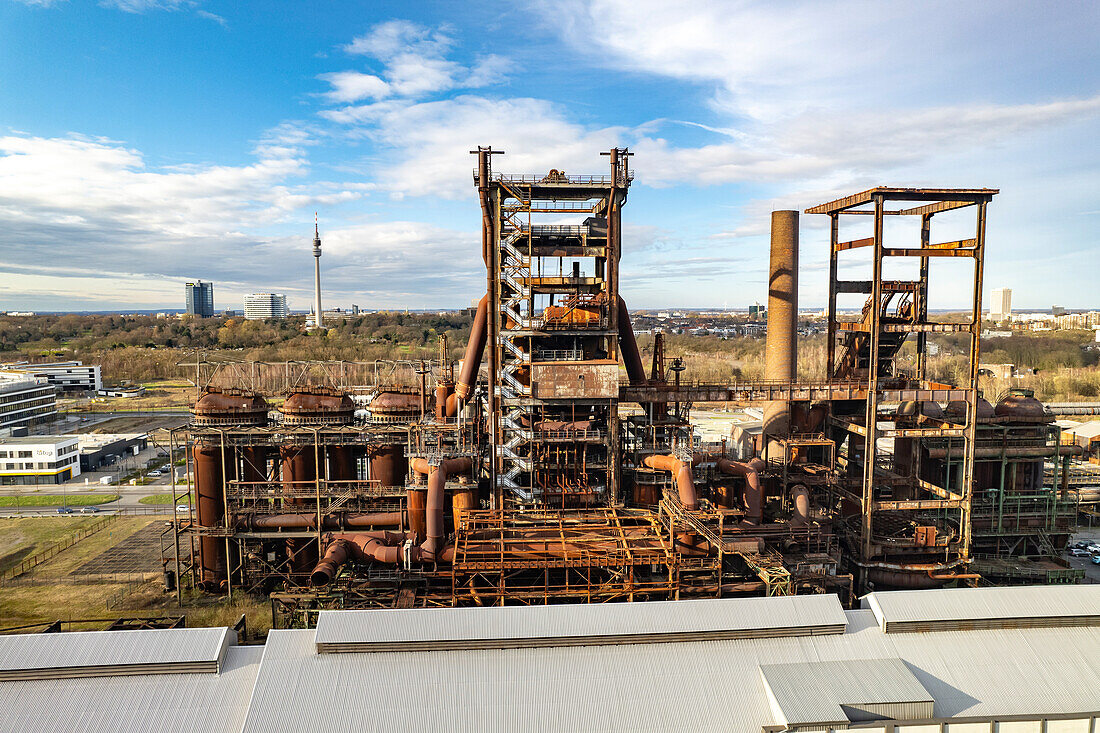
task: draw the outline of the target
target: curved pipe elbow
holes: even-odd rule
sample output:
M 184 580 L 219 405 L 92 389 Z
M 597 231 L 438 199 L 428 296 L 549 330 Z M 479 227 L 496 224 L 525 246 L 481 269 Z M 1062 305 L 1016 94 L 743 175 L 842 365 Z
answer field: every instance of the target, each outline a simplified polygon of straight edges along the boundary
M 643 458 L 643 464 L 650 468 L 657 470 L 669 472 L 676 482 L 678 496 L 681 504 L 686 510 L 693 511 L 699 508 L 698 496 L 695 489 L 692 468 L 702 458 L 696 454 L 690 463 L 686 463 L 674 455 L 653 455 Z
M 764 462 L 758 459 L 753 459 L 748 462 L 740 463 L 721 458 L 717 462 L 718 469 L 725 474 L 743 476 L 745 480 L 744 502 L 746 507 L 745 522 L 751 524 L 758 524 L 762 521 L 763 493 L 759 472 L 764 466 Z
M 810 496 L 808 488 L 800 483 L 791 487 L 791 496 L 794 507 L 794 513 L 791 522 L 792 526 L 800 527 L 807 525 L 810 521 Z
M 444 524 L 443 519 L 445 499 L 445 486 L 448 478 L 458 473 L 470 471 L 472 467 L 472 460 L 468 457 L 444 459 L 437 468 L 429 465 L 426 459 L 417 458 L 410 464 L 415 472 L 429 475 L 426 502 L 426 538 L 420 548 L 433 559 L 440 555 L 444 537 Z

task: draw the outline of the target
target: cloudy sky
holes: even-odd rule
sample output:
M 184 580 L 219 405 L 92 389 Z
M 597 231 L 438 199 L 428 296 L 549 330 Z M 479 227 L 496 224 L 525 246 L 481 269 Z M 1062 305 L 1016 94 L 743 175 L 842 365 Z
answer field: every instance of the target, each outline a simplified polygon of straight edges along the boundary
M 470 150 L 482 144 L 507 151 L 493 160 L 500 172 L 603 173 L 611 146 L 629 146 L 636 177 L 626 209 L 621 289 L 632 307 L 742 307 L 765 298 L 768 214 L 774 208 L 800 208 L 876 185 L 999 187 L 990 211 L 986 287 L 1011 286 L 1017 307 L 1100 307 L 1100 2 L 728 2 L 649 0 L 524 0 L 508 3 L 406 2 L 269 2 L 173 0 L 0 0 L 0 309 L 93 310 L 182 307 L 184 280 L 212 280 L 218 308 L 241 308 L 241 295 L 260 289 L 286 293 L 293 308 L 309 307 L 313 211 L 320 211 L 327 303 L 375 308 L 462 307 L 485 292 Z M 802 305 L 824 302 L 826 232 L 820 217 L 802 216 Z M 965 274 L 944 265 L 932 307 L 954 307 L 965 300 Z M 946 221 L 932 237 L 946 240 L 973 221 Z M 913 231 L 887 231 L 900 242 Z

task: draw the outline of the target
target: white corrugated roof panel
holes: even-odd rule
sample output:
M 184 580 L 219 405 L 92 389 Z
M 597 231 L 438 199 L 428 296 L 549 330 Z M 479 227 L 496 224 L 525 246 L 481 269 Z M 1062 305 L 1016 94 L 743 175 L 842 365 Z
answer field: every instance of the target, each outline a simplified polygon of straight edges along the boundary
M 225 652 L 220 673 L 137 675 L 133 676 L 0 681 L 0 730 L 45 733 L 80 731 L 107 731 L 117 733 L 239 733 L 246 715 L 251 692 L 263 652 L 263 647 L 231 647 Z M 68 634 L 44 635 L 56 639 Z M 283 730 L 278 725 L 270 730 Z
M 898 719 L 915 719 L 932 717 L 934 703 L 933 698 L 900 658 L 804 662 L 762 665 L 760 669 L 776 721 L 788 727 L 833 724 L 846 726 L 849 721 L 862 721 L 882 716 Z
M 760 598 L 716 599 L 603 604 L 348 611 L 321 611 L 315 636 L 318 651 L 390 651 L 450 648 L 457 649 L 521 646 L 557 646 L 582 644 L 647 643 L 709 639 L 842 633 L 846 622 L 842 606 L 835 595 L 822 595 Z
M 1088 627 L 984 630 L 930 634 L 885 634 L 870 610 L 845 611 L 848 626 L 842 635 L 739 639 L 678 643 L 330 654 L 317 654 L 313 631 L 271 631 L 244 730 L 250 733 L 274 730 L 322 730 L 330 732 L 384 729 L 391 732 L 437 730 L 480 732 L 499 730 L 552 731 L 652 731 L 721 730 L 733 733 L 759 733 L 762 726 L 776 723 L 759 669 L 763 665 L 899 658 L 934 699 L 934 717 L 1093 712 L 1098 708 L 1096 690 L 1100 689 L 1100 629 Z
M 217 672 L 226 648 L 236 640 L 235 632 L 225 627 L 214 628 L 90 631 L 49 634 L 0 635 L 0 680 L 171 672 Z
M 929 631 L 1002 626 L 1030 626 L 1100 625 L 1100 585 L 1069 585 L 1059 586 L 1041 585 L 1035 586 L 936 589 L 917 592 L 909 591 L 874 592 L 862 598 L 862 606 L 874 612 L 883 630 L 889 632 Z

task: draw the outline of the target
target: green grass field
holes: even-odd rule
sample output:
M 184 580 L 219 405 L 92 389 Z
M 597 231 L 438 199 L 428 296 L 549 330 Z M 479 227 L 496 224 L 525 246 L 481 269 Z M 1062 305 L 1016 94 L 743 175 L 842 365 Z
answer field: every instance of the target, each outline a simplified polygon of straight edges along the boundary
M 12 496 L 0 496 L 0 507 L 79 506 L 98 505 L 113 502 L 120 498 L 118 494 L 85 494 L 81 495 L 75 494 L 64 495 L 48 494 L 33 494 L 35 495 Z

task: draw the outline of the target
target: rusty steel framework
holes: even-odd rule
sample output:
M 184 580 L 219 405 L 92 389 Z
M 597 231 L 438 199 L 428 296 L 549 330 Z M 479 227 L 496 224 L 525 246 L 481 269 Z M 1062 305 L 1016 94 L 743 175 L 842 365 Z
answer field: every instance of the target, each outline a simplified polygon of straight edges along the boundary
M 867 399 L 847 416 L 833 416 L 834 425 L 847 432 L 850 481 L 835 484 L 837 498 L 856 503 L 860 509 L 859 537 L 848 544 L 866 580 L 873 570 L 895 572 L 898 565 L 940 572 L 969 562 L 978 392 L 978 369 L 987 205 L 998 191 L 991 189 L 913 189 L 880 187 L 805 210 L 810 214 L 824 214 L 830 217 L 830 252 L 826 366 L 830 380 L 858 379 L 867 383 Z M 918 417 L 914 426 L 901 427 L 895 416 L 893 428 L 882 429 L 884 392 L 908 381 L 926 382 L 928 333 L 969 333 L 966 361 L 967 383 L 956 388 L 967 407 L 961 421 L 947 426 Z M 962 473 L 956 490 L 921 479 L 919 466 L 906 465 L 904 476 L 879 467 L 879 439 L 883 436 L 902 441 L 953 437 L 961 439 Z M 931 321 L 928 302 L 931 259 L 940 257 L 967 258 L 973 263 L 967 319 L 963 324 Z M 905 542 L 893 530 L 897 514 L 908 516 L 914 513 L 946 513 L 955 537 L 944 545 L 928 540 L 929 532 L 914 532 L 911 548 L 915 555 L 899 563 L 896 558 L 883 558 L 880 548 L 889 541 L 899 546 Z M 967 239 L 932 243 L 931 226 L 935 214 L 973 207 L 975 213 L 974 236 Z M 920 217 L 920 241 L 906 246 L 886 242 L 884 224 L 887 216 Z M 871 255 L 870 280 L 842 280 L 839 276 L 839 257 L 842 252 L 868 247 Z M 841 242 L 840 219 L 853 216 L 872 216 L 873 236 Z M 916 258 L 919 269 L 916 279 L 885 280 L 883 266 L 890 258 Z M 838 318 L 837 297 L 841 292 L 868 296 L 859 320 L 843 321 Z M 909 334 L 916 335 L 916 371 L 906 375 L 897 365 L 898 353 Z
M 178 523 L 178 570 L 208 592 L 269 592 L 276 625 L 310 624 L 319 609 L 591 602 L 835 592 L 849 601 L 856 587 L 909 587 L 978 581 L 969 564 L 1022 553 L 1055 554 L 1073 521 L 1065 459 L 1060 496 L 1044 479 L 1043 461 L 1070 453 L 1033 399 L 1021 394 L 993 406 L 978 397 L 977 369 L 986 209 L 996 190 L 878 188 L 806 210 L 831 217 L 827 374 L 819 380 L 797 380 L 798 211 L 774 213 L 767 380 L 709 384 L 682 378 L 683 361 L 665 356 L 663 338 L 656 336 L 651 374 L 646 374 L 618 284 L 623 208 L 632 179 L 627 149 L 611 149 L 609 175 L 505 175 L 491 169 L 497 149 L 478 148 L 474 177 L 483 216 L 482 254 L 488 279 L 460 368 L 449 363 L 443 338 L 438 362 L 229 364 L 198 359 L 192 365 L 200 392 L 192 425 L 171 435 L 172 454 L 185 450 L 194 477 L 195 509 Z M 722 444 L 699 445 L 690 424 L 691 405 L 709 402 L 767 403 L 766 425 L 749 458 L 733 459 Z M 966 258 L 974 267 L 969 315 L 964 323 L 936 322 L 928 313 L 930 262 L 941 257 Z M 957 386 L 928 379 L 928 334 L 969 333 L 968 381 Z M 932 216 L 973 207 L 976 217 L 974 238 L 932 244 Z M 896 217 L 921 217 L 920 241 L 910 248 L 885 241 L 884 221 Z M 867 280 L 839 280 L 839 255 L 849 249 L 869 252 L 871 273 Z M 874 236 L 841 242 L 840 220 L 869 216 Z M 884 278 L 884 265 L 896 259 L 915 261 L 918 274 L 909 280 Z M 838 294 L 867 298 L 856 320 L 838 317 Z M 902 348 L 914 333 L 915 368 L 906 368 Z M 258 394 L 286 397 L 275 412 Z

